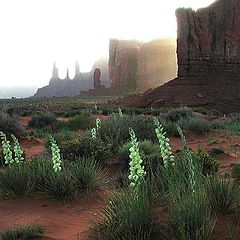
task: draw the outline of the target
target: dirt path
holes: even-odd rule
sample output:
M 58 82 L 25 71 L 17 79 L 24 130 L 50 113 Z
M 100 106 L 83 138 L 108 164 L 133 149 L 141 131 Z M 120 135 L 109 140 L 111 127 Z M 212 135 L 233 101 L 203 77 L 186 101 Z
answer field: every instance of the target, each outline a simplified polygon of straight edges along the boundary
M 92 225 L 92 221 L 97 213 L 99 206 L 101 202 L 101 198 L 97 197 L 89 199 L 82 199 L 73 205 L 68 205 L 60 202 L 34 197 L 36 198 L 31 198 L 9 201 L 0 201 L 0 211 L 1 215 L 0 220 L 0 231 L 9 228 L 19 225 L 26 224 L 41 224 L 44 226 L 46 239 L 50 240 L 77 240 L 77 236 L 81 237 L 81 240 L 85 239 L 88 235 L 88 228 Z

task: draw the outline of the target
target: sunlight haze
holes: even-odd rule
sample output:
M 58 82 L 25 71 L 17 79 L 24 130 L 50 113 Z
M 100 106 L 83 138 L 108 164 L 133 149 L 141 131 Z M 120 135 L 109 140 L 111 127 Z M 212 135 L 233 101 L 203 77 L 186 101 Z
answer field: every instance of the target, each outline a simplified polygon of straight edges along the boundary
M 88 0 L 86 1 L 74 0 L 0 0 L 0 27 L 1 31 L 0 44 L 0 86 L 31 86 L 40 87 L 49 83 L 54 60 L 59 68 L 60 77 L 65 77 L 67 67 L 69 68 L 71 78 L 74 74 L 74 64 L 76 60 L 79 61 L 81 71 L 84 72 L 90 70 L 95 61 L 104 56 L 108 56 L 108 46 L 110 38 L 128 39 L 136 39 L 146 41 L 157 38 L 166 37 L 176 38 L 176 28 L 175 9 L 179 7 L 191 7 L 195 9 L 209 5 L 214 0 L 170 0 L 166 1 L 154 0 L 123 0 L 119 1 L 113 0 Z

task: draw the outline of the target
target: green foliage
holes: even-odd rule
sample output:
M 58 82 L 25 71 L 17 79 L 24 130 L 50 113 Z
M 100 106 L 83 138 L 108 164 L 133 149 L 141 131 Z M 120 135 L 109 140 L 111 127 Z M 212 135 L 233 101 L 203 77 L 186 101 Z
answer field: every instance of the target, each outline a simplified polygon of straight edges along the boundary
M 20 165 L 11 165 L 13 166 L 7 168 L 3 171 L 0 171 L 0 195 L 4 198 L 8 198 L 23 197 L 33 192 L 35 187 L 35 183 L 34 179 L 31 178 L 27 164 L 24 164 Z
M 211 156 L 206 152 L 203 152 L 205 151 L 199 149 L 193 152 L 192 151 L 192 155 L 193 161 L 198 162 L 202 164 L 202 173 L 205 175 L 214 174 L 218 172 L 219 164 L 220 166 L 219 160 Z
M 224 153 L 225 152 L 223 147 L 221 146 L 215 146 L 217 147 L 213 147 L 208 151 L 210 156 L 214 157 L 218 157 L 219 155 Z
M 20 146 L 18 139 L 12 134 L 11 133 L 11 138 L 12 136 L 14 146 L 13 147 L 14 155 L 14 159 L 15 163 L 19 164 L 20 163 L 24 161 L 24 159 L 23 154 L 24 154 Z
M 82 158 L 84 159 L 80 159 L 76 162 L 70 165 L 69 171 L 74 182 L 75 186 L 79 193 L 81 193 L 85 191 L 90 192 L 95 191 L 102 188 L 102 187 L 106 182 L 107 172 L 96 161 L 90 158 Z
M 206 240 L 210 239 L 215 223 L 215 219 L 212 215 L 210 209 L 208 205 L 207 197 L 203 190 L 199 192 L 195 192 L 194 194 L 186 195 L 179 197 L 177 196 L 173 198 L 168 206 L 168 211 L 170 222 L 162 228 L 163 239 L 170 240 L 174 239 L 177 240 Z
M 184 129 L 186 129 L 190 130 L 194 132 L 201 133 L 207 133 L 211 131 L 211 125 L 208 121 L 198 117 L 191 117 L 184 121 L 183 120 L 183 125 Z
M 34 115 L 29 122 L 29 126 L 32 127 L 39 129 L 41 129 L 45 127 L 49 127 L 53 130 L 54 129 L 54 125 L 56 122 L 56 118 L 54 114 L 50 113 L 39 113 L 41 114 Z
M 98 161 L 105 161 L 112 158 L 112 152 L 114 149 L 111 143 L 104 143 L 101 139 L 97 139 L 97 141 L 93 141 L 90 135 L 91 134 L 84 134 L 80 136 L 71 140 L 64 141 L 60 142 L 59 146 L 61 150 L 63 157 L 64 160 L 73 161 L 77 161 L 79 158 L 84 157 L 91 157 Z
M 102 140 L 107 143 L 111 142 L 115 147 L 119 146 L 129 141 L 129 136 L 128 129 L 131 128 L 133 129 L 135 133 L 137 138 L 140 140 L 151 140 L 156 142 L 157 141 L 156 137 L 154 133 L 154 125 L 150 117 L 148 117 L 141 115 L 123 115 L 121 118 L 120 116 L 115 114 L 116 115 L 111 115 L 107 120 L 103 122 L 100 131 L 99 129 L 99 134 Z
M 44 228 L 40 225 L 21 225 L 23 226 L 19 226 L 16 228 L 9 229 L 1 232 L 0 234 L 0 238 L 3 240 L 25 240 L 32 239 L 36 237 L 40 238 L 42 236 L 43 238 Z
M 91 128 L 94 124 L 94 120 L 90 118 L 88 114 L 84 113 L 81 114 L 76 116 L 66 121 L 60 121 L 58 123 L 58 127 L 56 128 L 62 129 L 66 129 L 71 131 L 82 130 L 87 130 Z
M 239 133 L 240 129 L 240 114 L 238 113 L 234 114 L 232 114 L 229 118 L 224 121 L 216 123 L 215 125 L 214 123 L 214 128 L 220 129 L 224 129 L 235 132 L 235 133 Z
M 154 213 L 152 203 L 151 197 L 150 187 L 143 185 L 137 192 L 135 191 L 115 193 L 107 199 L 108 205 L 101 207 L 101 217 L 97 219 L 92 230 L 92 234 L 94 237 L 94 239 L 101 240 L 99 239 L 110 240 L 114 239 L 123 240 L 148 240 L 152 239 L 154 231 L 155 223 Z
M 8 114 L 3 112 L 0 112 L 0 131 L 1 131 L 7 134 L 21 134 L 22 132 L 22 131 L 19 120 L 17 116 Z
M 179 120 L 186 119 L 193 117 L 193 113 L 192 110 L 186 107 L 179 107 L 181 108 L 171 109 L 166 113 L 164 115 L 165 120 L 168 121 L 174 122 L 178 122 Z
M 45 180 L 42 187 L 43 192 L 44 192 L 48 195 L 58 200 L 66 202 L 70 202 L 74 200 L 76 195 L 76 190 L 74 186 L 74 183 L 69 172 L 67 171 L 63 171 L 61 172 L 56 173 L 58 174 L 54 174 L 48 175 L 48 176 Z
M 236 181 L 240 183 L 240 164 L 234 164 L 232 168 L 232 176 Z
M 156 169 L 158 165 L 162 164 L 162 161 L 161 156 L 159 150 L 159 145 L 155 144 L 148 140 L 143 140 L 145 141 L 139 141 L 138 143 L 140 151 L 141 158 L 143 159 L 144 168 L 145 168 L 147 173 Z M 130 160 L 129 155 L 129 148 L 131 147 L 131 143 L 129 142 L 123 145 L 119 150 L 117 154 L 117 161 L 121 166 L 123 171 L 125 171 L 129 169 L 129 164 Z
M 232 213 L 236 209 L 238 200 L 240 195 L 239 189 L 234 183 L 231 179 L 225 179 L 221 177 L 213 176 L 215 177 L 209 177 L 207 181 L 207 188 L 208 198 L 212 209 L 219 213 L 223 213 L 227 214 Z

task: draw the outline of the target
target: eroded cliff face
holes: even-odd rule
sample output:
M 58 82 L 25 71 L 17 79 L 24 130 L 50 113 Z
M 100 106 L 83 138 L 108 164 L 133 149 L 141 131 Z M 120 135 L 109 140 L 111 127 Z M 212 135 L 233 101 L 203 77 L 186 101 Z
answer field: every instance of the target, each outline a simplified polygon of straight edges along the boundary
M 156 40 L 145 43 L 134 41 L 118 40 L 110 40 L 109 51 L 109 77 L 112 81 L 112 88 L 121 91 L 125 93 L 134 91 L 141 92 L 145 91 L 151 88 L 155 88 L 176 77 L 176 43 L 172 40 Z
M 136 86 L 136 81 L 137 61 L 141 44 L 142 43 L 132 40 L 123 40 L 111 39 L 109 45 L 109 77 L 112 82 L 112 88 L 120 91 L 128 91 L 135 90 Z
M 143 44 L 140 50 L 137 63 L 137 91 L 143 92 L 149 89 L 158 87 L 171 80 L 175 78 L 177 74 L 176 46 L 176 40 L 153 40 L 155 41 L 148 42 Z
M 178 77 L 200 75 L 198 74 L 219 73 L 240 73 L 240 0 L 218 0 L 207 8 L 203 8 L 195 12 L 191 9 L 178 9 L 176 12 L 178 27 L 177 47 L 178 65 Z

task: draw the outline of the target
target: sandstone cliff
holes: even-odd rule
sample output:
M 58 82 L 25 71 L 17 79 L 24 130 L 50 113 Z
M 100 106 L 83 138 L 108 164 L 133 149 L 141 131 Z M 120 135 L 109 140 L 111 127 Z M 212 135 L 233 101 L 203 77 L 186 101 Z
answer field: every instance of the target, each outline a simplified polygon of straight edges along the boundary
M 178 71 L 178 77 L 175 79 L 152 91 L 149 91 L 142 95 L 130 96 L 126 97 L 121 103 L 128 106 L 149 107 L 149 106 L 158 107 L 177 107 L 181 105 L 194 106 L 200 106 L 217 109 L 226 113 L 239 112 L 240 108 L 240 13 L 240 0 L 218 0 L 208 7 L 194 11 L 191 9 L 178 9 L 176 12 L 178 28 L 177 45 Z
M 151 88 L 154 88 L 163 84 L 167 81 L 175 77 L 176 77 L 176 43 L 172 40 L 155 40 L 150 42 L 144 43 L 133 40 L 125 41 L 127 40 L 117 40 L 110 40 L 109 51 L 109 77 L 112 81 L 112 88 L 125 93 L 135 91 L 145 91 Z
M 176 12 L 178 27 L 177 51 L 178 59 L 178 77 L 196 75 L 217 72 L 240 72 L 240 13 L 239 15 L 240 7 L 240 0 L 218 0 L 209 7 L 201 9 L 195 12 L 191 9 L 178 9 Z

